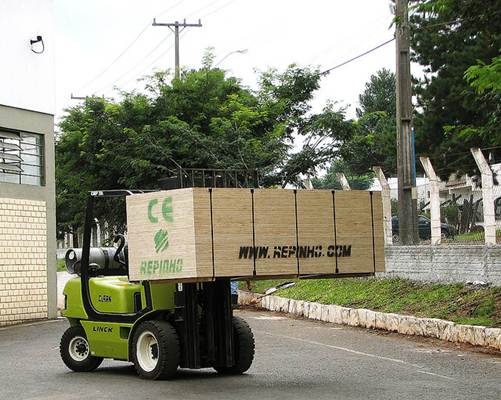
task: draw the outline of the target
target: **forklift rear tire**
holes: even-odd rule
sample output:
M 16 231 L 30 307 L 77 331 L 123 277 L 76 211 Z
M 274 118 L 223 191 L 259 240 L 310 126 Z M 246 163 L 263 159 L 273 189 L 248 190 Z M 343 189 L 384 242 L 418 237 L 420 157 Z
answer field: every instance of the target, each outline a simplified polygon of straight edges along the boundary
M 218 373 L 228 375 L 237 375 L 242 374 L 248 370 L 253 362 L 255 350 L 255 345 L 254 336 L 250 327 L 244 319 L 234 316 L 233 319 L 234 343 L 234 348 L 235 364 L 230 367 L 224 367 L 218 366 L 214 368 Z
M 132 348 L 132 357 L 135 368 L 139 376 L 142 378 L 154 380 L 172 378 L 176 373 L 179 364 L 180 354 L 180 345 L 178 336 L 173 326 L 169 322 L 153 320 L 142 322 L 134 333 Z
M 60 351 L 61 357 L 66 366 L 72 370 L 78 372 L 89 372 L 95 370 L 102 362 L 104 358 L 92 356 L 90 350 L 89 344 L 86 337 L 85 330 L 80 326 L 72 326 L 65 331 L 60 342 Z

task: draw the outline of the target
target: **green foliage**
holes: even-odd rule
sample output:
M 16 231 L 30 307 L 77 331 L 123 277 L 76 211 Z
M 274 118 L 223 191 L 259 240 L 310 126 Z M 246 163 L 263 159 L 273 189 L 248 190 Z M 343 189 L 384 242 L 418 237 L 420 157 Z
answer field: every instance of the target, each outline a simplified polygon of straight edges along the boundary
M 476 89 L 479 94 L 482 94 L 487 91 L 491 90 L 501 95 L 501 55 L 498 56 L 493 58 L 491 64 L 486 64 L 481 61 L 478 65 L 474 65 L 468 68 L 465 72 L 465 77 L 472 87 Z
M 501 20 L 499 12 L 501 8 L 501 0 L 428 0 L 416 2 L 411 19 L 411 35 L 412 59 L 424 67 L 425 77 L 416 82 L 415 89 L 417 96 L 419 114 L 415 115 L 415 121 L 417 152 L 431 157 L 436 169 L 445 180 L 453 172 L 476 174 L 475 162 L 469 153 L 469 147 L 491 147 L 501 145 L 501 135 L 499 131 L 499 121 L 501 117 L 501 110 L 499 93 L 493 90 L 500 80 L 496 77 L 499 52 L 501 45 Z M 468 83 L 467 79 L 472 83 L 473 87 Z
M 57 272 L 59 272 L 66 271 L 66 267 L 64 259 L 58 259 L 57 261 L 56 268 Z
M 414 315 L 420 317 L 440 318 L 460 323 L 501 327 L 501 315 L 499 309 L 501 302 L 501 288 L 469 288 L 461 284 L 443 284 L 419 283 L 401 279 L 351 278 L 349 279 L 334 279 L 296 280 L 296 285 L 278 292 L 277 295 L 293 299 L 319 302 L 323 304 L 335 304 L 345 306 Z M 275 286 L 283 281 L 256 281 L 253 291 L 263 293 L 265 289 Z
M 349 138 L 341 143 L 339 150 L 340 156 L 349 164 L 352 171 L 358 174 L 365 174 L 375 166 L 381 166 L 385 174 L 396 174 L 396 109 L 395 86 L 395 76 L 390 70 L 382 69 L 375 73 L 366 84 L 363 92 L 359 97 L 360 106 L 357 110 L 358 120 L 353 122 Z
M 459 225 L 460 213 L 459 205 L 455 203 L 451 203 L 441 209 L 441 214 L 443 221 L 443 222 L 447 223 L 452 226 L 456 227 Z
M 398 200 L 394 199 L 391 199 L 391 210 L 392 216 L 398 216 Z
M 357 175 L 352 173 L 348 165 L 342 159 L 336 159 L 331 164 L 326 174 L 323 178 L 316 178 L 312 179 L 312 184 L 315 189 L 333 189 L 340 190 L 342 187 L 335 173 L 344 173 L 347 179 L 351 189 L 364 190 L 369 188 L 373 180 L 373 174 L 369 173 L 364 175 Z
M 313 180 L 314 187 L 323 188 L 340 188 L 335 172 L 344 172 L 353 188 L 368 188 L 372 180 L 372 167 L 377 165 L 382 167 L 385 172 L 391 174 L 396 172 L 395 107 L 395 75 L 388 70 L 382 69 L 374 74 L 366 84 L 364 91 L 359 97 L 360 106 L 357 110 L 357 120 L 346 119 L 345 110 L 337 108 L 335 103 L 328 103 L 321 113 L 313 115 L 308 119 L 303 121 L 303 125 L 297 126 L 298 134 L 308 136 L 302 151 L 296 156 L 302 164 L 307 160 L 311 161 L 310 170 L 314 170 L 314 165 L 319 166 L 331 160 L 331 166 L 325 178 Z
M 282 185 L 299 182 L 299 174 L 312 173 L 319 164 L 332 157 L 332 147 L 322 145 L 325 132 L 317 130 L 315 118 L 309 115 L 311 99 L 320 79 L 319 72 L 292 65 L 283 72 L 272 70 L 261 73 L 259 88 L 253 91 L 245 87 L 234 77 L 226 76 L 224 71 L 213 67 L 213 52 L 209 49 L 204 56 L 203 69 L 184 71 L 179 79 L 168 82 L 166 73 L 156 73 L 145 81 L 146 93 L 121 93 L 121 100 L 116 102 L 100 98 L 88 98 L 84 104 L 69 109 L 59 126 L 60 132 L 56 146 L 57 213 L 59 231 L 74 231 L 82 225 L 86 194 L 89 190 L 127 188 L 157 188 L 161 179 L 175 174 L 174 169 L 179 164 L 185 168 L 218 168 L 259 169 L 267 185 Z M 125 219 L 118 206 L 105 205 L 97 211 L 97 218 L 103 218 L 113 226 L 120 226 Z M 297 154 L 291 154 L 292 134 L 295 130 L 306 137 L 306 146 Z
M 420 215 L 427 217 L 429 219 L 431 219 L 431 212 L 429 209 L 427 210 L 424 209 L 426 206 L 428 202 L 424 201 L 425 200 L 420 200 L 418 207 L 419 212 L 419 216 Z
M 336 108 L 336 103 L 328 103 L 324 108 L 321 113 L 311 115 L 303 121 L 301 125 L 297 127 L 297 133 L 304 137 L 303 147 L 301 151 L 293 156 L 290 161 L 290 166 L 294 167 L 296 163 L 300 165 L 306 164 L 310 171 L 314 172 L 316 167 L 323 165 L 333 159 L 340 154 L 339 149 L 340 145 L 350 139 L 353 134 L 354 126 L 352 121 L 346 119 L 345 114 L 345 110 Z
M 483 227 L 478 227 L 481 229 L 476 229 L 469 232 L 462 233 L 454 237 L 454 240 L 457 241 L 464 242 L 468 242 L 485 243 L 485 233 L 483 229 Z M 496 239 L 497 243 L 501 243 L 501 229 L 496 229 Z
M 359 95 L 360 108 L 357 108 L 356 112 L 358 118 L 360 118 L 367 114 L 379 112 L 383 112 L 395 122 L 396 114 L 396 89 L 395 74 L 387 69 L 383 68 L 372 75 L 366 84 L 363 93 Z

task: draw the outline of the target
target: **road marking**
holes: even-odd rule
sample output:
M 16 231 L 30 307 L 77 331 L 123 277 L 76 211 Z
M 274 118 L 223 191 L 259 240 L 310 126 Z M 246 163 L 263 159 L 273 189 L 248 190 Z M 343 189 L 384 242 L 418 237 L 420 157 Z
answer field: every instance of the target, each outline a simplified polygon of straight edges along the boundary
M 433 349 L 419 348 L 414 348 L 416 349 L 412 349 L 409 351 L 414 351 L 419 353 L 430 354 L 448 354 L 452 352 L 450 350 L 442 349 L 438 348 L 438 349 L 431 348 Z M 463 355 L 458 355 L 461 356 Z
M 284 317 L 272 316 L 258 316 L 256 317 L 250 317 L 257 320 L 283 320 L 288 319 Z
M 420 373 L 434 376 L 442 378 L 449 380 L 456 381 L 456 379 L 446 376 L 434 373 L 427 371 L 419 370 L 416 372 Z
M 350 353 L 363 356 L 387 361 L 405 365 L 408 366 L 413 367 L 418 369 L 417 373 L 418 372 L 439 377 L 450 380 L 457 380 L 447 376 L 437 374 L 423 370 L 423 366 L 407 362 L 403 360 L 378 355 L 359 351 L 343 347 L 331 345 L 319 342 L 301 338 L 290 336 L 277 334 L 273 334 L 268 332 L 260 331 L 254 331 L 258 333 L 270 336 L 283 338 L 285 339 L 294 340 L 306 343 L 325 347 Z
M 403 360 L 391 358 L 387 357 L 359 351 L 343 347 L 331 345 L 319 342 L 309 340 L 290 336 L 275 334 L 270 333 L 262 331 L 256 331 L 256 332 L 271 336 L 279 337 L 291 340 L 295 340 L 309 344 L 322 346 L 333 349 L 373 358 L 380 359 L 406 365 L 412 366 L 420 369 L 424 367 L 416 364 L 409 363 Z

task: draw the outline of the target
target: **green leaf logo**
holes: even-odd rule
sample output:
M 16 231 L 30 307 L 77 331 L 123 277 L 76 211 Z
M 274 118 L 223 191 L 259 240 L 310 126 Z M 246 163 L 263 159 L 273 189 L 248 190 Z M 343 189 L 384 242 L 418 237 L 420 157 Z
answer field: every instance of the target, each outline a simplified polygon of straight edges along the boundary
M 167 249 L 169 245 L 168 231 L 163 229 L 161 229 L 155 234 L 154 238 L 155 248 L 156 253 L 162 252 L 163 251 Z

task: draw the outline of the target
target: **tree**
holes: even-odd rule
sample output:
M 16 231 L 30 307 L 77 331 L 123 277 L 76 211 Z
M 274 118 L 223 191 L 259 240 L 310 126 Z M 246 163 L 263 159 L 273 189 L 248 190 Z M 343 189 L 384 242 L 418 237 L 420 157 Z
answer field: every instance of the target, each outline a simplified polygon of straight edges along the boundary
M 501 46 L 501 19 L 499 13 L 501 6 L 501 0 L 428 0 L 417 2 L 410 20 L 412 25 L 411 33 L 412 59 L 424 66 L 425 76 L 415 83 L 419 111 L 415 119 L 417 152 L 430 156 L 442 177 L 447 178 L 450 173 L 455 172 L 475 174 L 475 164 L 469 153 L 469 147 L 491 147 L 501 145 L 501 136 L 498 126 L 501 115 L 499 97 L 491 92 L 480 93 L 465 80 L 465 72 L 473 65 L 490 63 L 499 53 Z M 488 70 L 474 68 L 466 77 L 474 78 L 476 72 L 481 73 Z M 481 81 L 477 80 L 478 85 L 482 85 Z
M 314 180 L 314 186 L 321 188 L 340 188 L 335 172 L 344 172 L 355 188 L 367 189 L 372 179 L 372 167 L 376 165 L 381 166 L 386 173 L 396 173 L 396 131 L 395 76 L 390 70 L 382 69 L 371 76 L 359 98 L 360 106 L 357 110 L 358 120 L 351 120 L 346 118 L 345 109 L 338 109 L 335 103 L 328 103 L 322 111 L 303 120 L 303 124 L 298 128 L 298 133 L 306 137 L 302 151 L 289 158 L 289 167 L 295 162 L 303 166 L 309 161 L 309 171 L 314 171 L 316 167 L 332 162 L 329 170 L 324 178 Z
M 322 178 L 316 178 L 312 179 L 312 184 L 315 189 L 331 189 L 340 190 L 342 187 L 335 173 L 344 173 L 347 179 L 351 189 L 362 190 L 367 190 L 371 185 L 373 181 L 373 175 L 369 173 L 362 175 L 353 174 L 346 162 L 341 159 L 335 159 L 331 164 L 324 177 Z
M 359 120 L 346 120 L 344 110 L 336 111 L 332 108 L 324 110 L 323 114 L 314 118 L 323 123 L 324 129 L 328 129 L 337 149 L 335 155 L 342 159 L 352 174 L 364 176 L 371 171 L 373 166 L 377 165 L 382 167 L 386 174 L 396 173 L 396 137 L 395 116 L 396 112 L 395 97 L 395 76 L 390 70 L 382 69 L 371 76 L 359 98 L 360 106 L 356 111 Z
M 396 174 L 396 89 L 395 74 L 387 69 L 381 69 L 371 76 L 365 87 L 363 93 L 359 95 L 360 108 L 357 108 L 357 117 L 355 133 L 353 137 L 341 152 L 345 160 L 350 162 L 351 169 L 363 175 L 374 166 L 381 166 L 386 174 Z
M 361 118 L 365 115 L 376 112 L 385 112 L 389 118 L 396 119 L 396 87 L 395 74 L 386 68 L 384 68 L 371 75 L 369 80 L 365 85 L 364 91 L 359 96 L 360 108 L 356 109 L 357 118 Z
M 243 86 L 237 78 L 226 76 L 225 71 L 212 67 L 210 54 L 205 54 L 203 69 L 184 71 L 179 79 L 168 82 L 166 73 L 156 73 L 145 81 L 146 92 L 121 93 L 121 100 L 116 102 L 100 98 L 88 98 L 83 105 L 70 108 L 60 124 L 60 134 L 56 147 L 57 207 L 59 230 L 75 232 L 82 226 L 86 194 L 88 190 L 127 188 L 157 188 L 161 178 L 174 175 L 174 169 L 179 165 L 185 168 L 228 168 L 259 169 L 266 184 L 285 184 L 298 181 L 299 174 L 311 172 L 319 162 L 318 148 L 310 146 L 299 154 L 290 154 L 294 132 L 299 131 L 310 136 L 315 133 L 305 131 L 304 127 L 310 123 L 310 102 L 321 75 L 316 71 L 292 65 L 283 72 L 271 70 L 261 74 L 258 90 L 253 91 Z M 98 218 L 104 219 L 113 227 L 124 223 L 124 217 L 116 207 L 107 206 L 96 210 Z
M 501 55 L 493 58 L 491 64 L 486 64 L 480 61 L 479 65 L 474 65 L 468 68 L 465 73 L 465 77 L 472 87 L 476 89 L 478 93 L 482 94 L 489 90 L 501 95 Z

